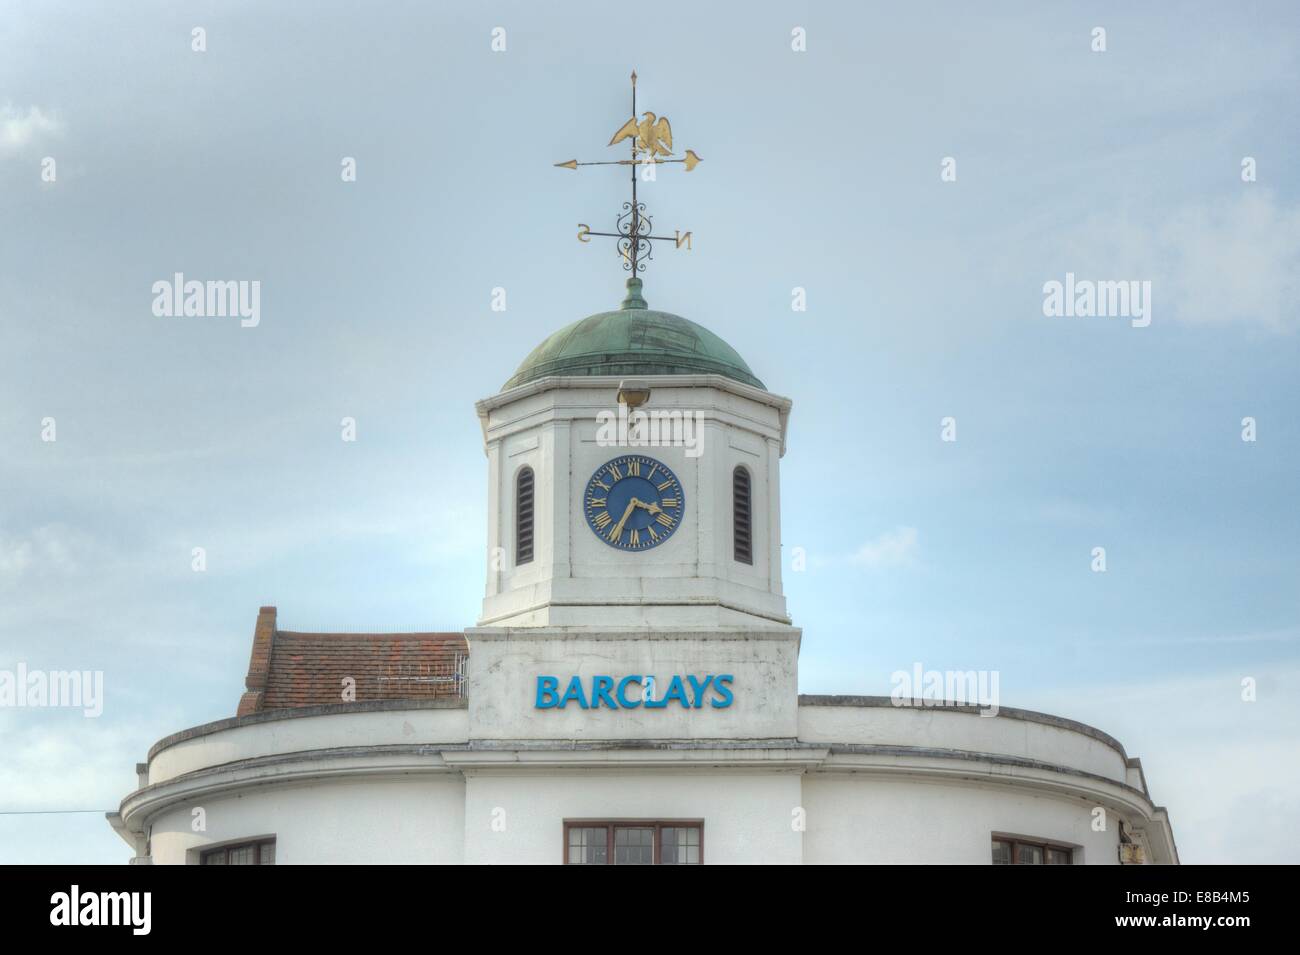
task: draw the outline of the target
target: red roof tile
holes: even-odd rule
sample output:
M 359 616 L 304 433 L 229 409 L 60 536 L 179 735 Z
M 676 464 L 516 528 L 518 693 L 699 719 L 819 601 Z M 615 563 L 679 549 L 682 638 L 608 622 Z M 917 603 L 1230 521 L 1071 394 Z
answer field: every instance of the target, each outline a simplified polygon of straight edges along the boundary
M 463 633 L 409 633 L 387 634 L 305 633 L 277 630 L 275 607 L 263 607 L 259 613 L 246 684 L 248 690 L 241 699 L 237 716 L 264 710 L 378 700 L 421 700 L 459 697 L 463 691 L 463 665 L 469 649 Z

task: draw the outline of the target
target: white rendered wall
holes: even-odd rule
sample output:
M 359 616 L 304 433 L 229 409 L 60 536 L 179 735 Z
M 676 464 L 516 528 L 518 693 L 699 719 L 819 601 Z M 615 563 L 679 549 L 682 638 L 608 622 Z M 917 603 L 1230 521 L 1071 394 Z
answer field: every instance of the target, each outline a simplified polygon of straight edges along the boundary
M 1115 864 L 1120 820 L 1154 863 L 1178 861 L 1166 813 L 1151 805 L 1138 771 L 1115 741 L 1090 728 L 1038 714 L 1013 713 L 988 718 L 966 710 L 894 706 L 867 698 L 796 697 L 798 630 L 657 635 L 526 629 L 470 632 L 470 707 L 348 709 L 231 721 L 194 729 L 161 744 L 149 763 L 146 786 L 125 799 L 120 824 L 142 855 L 147 832 L 158 864 L 194 863 L 201 848 L 274 835 L 278 864 L 344 862 L 558 862 L 565 819 L 704 819 L 708 863 L 776 861 L 988 864 L 993 833 L 1070 845 L 1079 863 Z M 726 709 L 535 710 L 535 675 L 598 675 L 704 673 L 734 671 L 734 705 Z M 806 814 L 806 833 L 791 826 L 797 808 Z M 194 831 L 194 809 L 203 809 L 203 831 Z M 1094 830 L 1097 809 L 1104 810 L 1104 829 Z
M 1049 717 L 982 717 L 971 712 L 841 703 L 795 703 L 797 633 L 716 634 L 654 639 L 636 635 L 523 631 L 489 633 L 472 654 L 471 707 L 354 711 L 217 725 L 163 745 L 150 762 L 147 787 L 127 798 L 122 815 L 132 833 L 151 833 L 154 863 L 196 862 L 198 849 L 274 835 L 278 864 L 342 862 L 558 862 L 564 819 L 704 819 L 708 863 L 773 861 L 989 864 L 994 832 L 1074 846 L 1080 863 L 1115 864 L 1120 818 L 1156 862 L 1178 861 L 1167 819 L 1132 782 L 1137 775 L 1113 740 Z M 539 712 L 532 709 L 532 677 L 537 669 L 583 668 L 586 659 L 598 670 L 709 671 L 719 661 L 737 673 L 735 709 Z M 800 807 L 806 814 L 806 833 L 790 825 Z M 1096 808 L 1105 807 L 1105 830 L 1093 830 Z M 195 808 L 204 810 L 204 831 L 194 832 Z
M 794 773 L 712 773 L 701 771 L 687 774 L 641 773 L 606 774 L 587 772 L 547 775 L 535 773 L 510 775 L 468 774 L 465 790 L 465 862 L 483 864 L 558 864 L 562 862 L 563 822 L 567 819 L 615 819 L 622 818 L 704 820 L 704 859 L 706 864 L 800 863 L 803 840 L 791 824 L 792 812 L 801 803 L 800 776 Z M 503 818 L 505 830 L 493 830 L 492 821 Z
M 149 763 L 148 783 L 157 784 L 196 770 L 260 757 L 335 748 L 409 744 L 415 741 L 447 744 L 464 743 L 467 739 L 467 709 L 458 705 L 443 708 L 379 710 L 350 712 L 337 710 L 326 715 L 255 721 L 173 743 L 156 753 Z
M 809 864 L 957 864 L 988 865 L 991 861 L 991 837 L 994 832 L 1032 837 L 1078 847 L 1075 864 L 1117 864 L 1118 832 L 1113 822 L 1105 832 L 1093 832 L 1091 806 L 1084 801 L 1020 792 L 1008 787 L 985 787 L 971 781 L 952 783 L 891 780 L 867 775 L 813 773 L 803 779 L 803 796 L 808 828 L 804 838 L 804 861 Z
M 152 849 L 155 865 L 197 862 L 194 850 L 258 836 L 276 836 L 278 864 L 375 863 L 500 863 L 553 864 L 560 862 L 563 822 L 567 819 L 704 819 L 707 863 L 889 863 L 990 864 L 990 836 L 995 832 L 1040 838 L 1077 847 L 1076 863 L 1111 864 L 1116 861 L 1117 832 L 1093 832 L 1088 805 L 1078 801 L 977 784 L 889 780 L 854 774 L 632 771 L 616 774 L 585 770 L 572 772 L 470 773 L 464 783 L 457 774 L 358 780 L 335 780 L 308 786 L 260 786 L 230 797 L 203 799 L 207 832 L 193 833 L 191 806 L 171 808 L 152 821 Z M 805 810 L 807 830 L 801 835 L 792 824 L 794 810 Z
M 1107 742 L 1067 727 L 1003 716 L 986 717 L 955 709 L 913 707 L 800 705 L 799 710 L 799 737 L 803 742 L 824 743 L 898 745 L 968 751 L 1036 760 L 1100 775 L 1124 784 L 1130 777 L 1122 754 Z
M 302 786 L 268 785 L 247 788 L 230 797 L 206 797 L 195 803 L 205 811 L 206 832 L 192 831 L 192 805 L 173 807 L 152 821 L 152 857 L 155 864 L 197 864 L 197 850 L 231 841 L 273 835 L 276 840 L 276 864 L 405 863 L 409 864 L 460 863 L 463 859 L 465 787 L 459 774 L 427 774 L 418 776 L 337 780 Z
M 467 664 L 470 739 L 500 740 L 725 739 L 729 740 L 794 739 L 798 729 L 797 696 L 799 631 L 788 628 L 777 631 L 696 633 L 661 633 L 573 631 L 521 628 L 513 630 L 469 630 L 470 652 Z M 582 709 L 571 703 L 563 709 L 539 709 L 535 706 L 538 675 L 558 676 L 561 691 L 576 674 L 587 688 L 595 675 L 621 676 L 653 674 L 661 698 L 672 676 L 733 674 L 731 706 L 684 709 L 675 703 L 662 709 Z

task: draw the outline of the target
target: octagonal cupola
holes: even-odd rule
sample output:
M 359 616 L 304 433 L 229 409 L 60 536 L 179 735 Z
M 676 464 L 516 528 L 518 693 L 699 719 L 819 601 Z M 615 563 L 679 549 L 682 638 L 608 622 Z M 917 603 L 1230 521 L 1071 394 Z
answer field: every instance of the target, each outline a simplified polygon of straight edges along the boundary
M 779 468 L 791 402 L 768 391 L 733 347 L 695 321 L 647 307 L 639 278 L 631 278 L 621 308 L 591 315 L 549 336 L 530 353 L 499 393 L 477 403 L 489 466 L 488 578 L 479 626 L 681 630 L 789 627 L 781 581 Z

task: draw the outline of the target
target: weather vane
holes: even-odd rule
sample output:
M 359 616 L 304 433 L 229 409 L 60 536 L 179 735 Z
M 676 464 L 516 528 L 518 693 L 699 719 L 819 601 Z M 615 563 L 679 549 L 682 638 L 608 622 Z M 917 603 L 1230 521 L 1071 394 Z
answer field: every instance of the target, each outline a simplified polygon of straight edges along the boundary
M 628 165 L 631 170 L 631 201 L 623 203 L 623 212 L 617 217 L 615 233 L 594 231 L 586 224 L 579 223 L 578 240 L 585 243 L 593 236 L 614 237 L 625 267 L 634 277 L 645 270 L 646 264 L 652 257 L 652 241 L 671 241 L 678 249 L 684 245 L 690 251 L 692 232 L 676 230 L 673 237 L 652 234 L 653 224 L 647 213 L 645 204 L 638 201 L 637 192 L 638 166 L 649 170 L 648 179 L 653 179 L 653 165 L 681 163 L 689 173 L 702 160 L 693 150 L 687 149 L 683 158 L 672 158 L 672 131 L 667 117 L 646 111 L 637 121 L 636 90 L 637 75 L 634 70 L 631 75 L 632 93 L 632 116 L 614 135 L 608 145 L 612 147 L 626 140 L 631 141 L 631 158 L 608 161 L 580 162 L 576 159 L 554 164 L 559 168 L 576 169 L 580 166 L 611 165 Z

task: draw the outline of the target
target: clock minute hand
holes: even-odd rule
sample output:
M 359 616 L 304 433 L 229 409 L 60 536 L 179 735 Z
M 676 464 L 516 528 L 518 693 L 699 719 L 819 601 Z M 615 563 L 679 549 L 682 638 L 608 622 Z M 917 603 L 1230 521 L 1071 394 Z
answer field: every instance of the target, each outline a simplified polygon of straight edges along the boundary
M 621 535 L 625 523 L 628 518 L 635 508 L 640 503 L 637 498 L 633 497 L 630 501 L 610 538 L 611 541 L 617 542 Z

